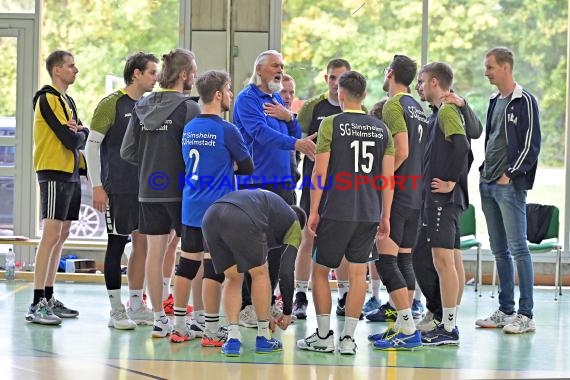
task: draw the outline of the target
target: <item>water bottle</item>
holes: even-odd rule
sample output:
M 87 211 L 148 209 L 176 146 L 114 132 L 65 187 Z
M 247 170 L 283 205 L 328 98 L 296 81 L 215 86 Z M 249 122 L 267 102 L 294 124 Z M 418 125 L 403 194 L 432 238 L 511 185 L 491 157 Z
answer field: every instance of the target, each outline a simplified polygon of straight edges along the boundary
M 12 251 L 11 247 L 6 255 L 6 266 L 5 264 L 6 269 L 5 276 L 6 280 L 14 280 L 15 278 L 15 256 L 13 250 Z

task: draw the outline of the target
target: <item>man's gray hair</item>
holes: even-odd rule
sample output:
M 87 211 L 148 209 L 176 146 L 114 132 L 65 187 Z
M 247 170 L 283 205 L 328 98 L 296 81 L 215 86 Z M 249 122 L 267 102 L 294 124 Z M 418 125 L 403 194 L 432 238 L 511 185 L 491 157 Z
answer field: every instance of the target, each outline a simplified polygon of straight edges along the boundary
M 249 84 L 253 84 L 257 86 L 261 85 L 261 77 L 257 73 L 257 68 L 258 66 L 266 63 L 269 56 L 273 56 L 272 55 L 280 57 L 282 60 L 282 54 L 275 50 L 268 50 L 259 54 L 256 59 L 253 66 L 252 74 L 249 81 Z

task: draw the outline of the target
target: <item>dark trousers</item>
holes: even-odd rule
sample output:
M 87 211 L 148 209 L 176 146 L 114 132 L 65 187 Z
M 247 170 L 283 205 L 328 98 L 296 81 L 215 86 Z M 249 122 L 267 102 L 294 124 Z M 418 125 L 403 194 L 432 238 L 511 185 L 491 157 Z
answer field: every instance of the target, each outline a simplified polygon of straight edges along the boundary
M 434 265 L 431 246 L 427 240 L 427 227 L 420 225 L 417 236 L 416 242 L 413 251 L 413 265 L 416 278 L 422 292 L 426 299 L 426 306 L 428 310 L 434 314 L 434 318 L 441 322 L 442 318 L 442 306 L 439 279 L 439 277 Z

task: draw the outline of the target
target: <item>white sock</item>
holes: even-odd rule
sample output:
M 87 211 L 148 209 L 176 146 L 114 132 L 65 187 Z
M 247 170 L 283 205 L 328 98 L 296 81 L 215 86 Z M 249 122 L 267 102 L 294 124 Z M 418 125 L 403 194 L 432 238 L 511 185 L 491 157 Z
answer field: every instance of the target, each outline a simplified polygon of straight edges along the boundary
M 308 293 L 308 287 L 309 281 L 296 281 L 296 292 L 302 292 L 306 294 Z
M 446 331 L 451 332 L 456 325 L 456 307 L 449 308 L 443 307 L 443 317 L 442 315 L 444 327 Z
M 258 331 L 257 334 L 258 336 L 262 336 L 268 339 L 270 339 L 271 338 L 269 328 L 269 321 L 265 320 L 263 321 L 258 321 L 257 324 Z
M 337 281 L 338 294 L 338 298 L 339 300 L 343 298 L 344 296 L 344 294 L 348 293 L 349 289 L 349 281 Z
M 219 326 L 219 314 L 211 314 L 205 313 L 204 320 L 205 318 L 205 327 L 206 331 L 209 335 L 214 336 L 218 332 Z
M 115 289 L 111 290 L 107 290 L 112 310 L 116 310 L 120 309 L 123 305 L 121 299 L 121 289 Z
M 154 318 L 157 322 L 159 320 L 165 322 L 165 319 L 167 319 L 166 315 L 163 310 L 159 312 L 153 312 L 154 316 Z
M 400 320 L 400 324 L 399 326 L 402 331 L 406 334 L 410 334 L 414 333 L 416 329 L 415 325 L 411 311 L 411 308 L 406 308 L 408 309 L 403 309 L 398 311 L 398 319 Z
M 192 313 L 192 319 L 203 325 L 205 322 L 205 314 L 204 310 L 194 310 Z
M 170 293 L 171 277 L 165 277 L 164 276 L 163 281 L 162 299 L 163 301 L 169 298 Z
M 401 316 L 398 312 L 396 320 L 393 325 L 392 328 L 395 330 L 397 330 L 401 328 L 402 324 Z
M 381 280 L 373 280 L 375 279 L 371 280 L 372 286 L 371 285 L 372 291 L 372 296 L 376 298 L 378 300 L 380 300 L 379 291 L 380 293 L 381 282 L 382 284 Z
M 238 324 L 230 324 L 228 327 L 228 340 L 231 339 L 238 339 L 240 342 L 242 338 L 240 330 Z
M 317 315 L 317 324 L 318 330 L 320 333 L 320 337 L 322 338 L 326 337 L 330 330 L 330 314 L 320 314 L 322 315 Z
M 355 330 L 358 322 L 360 320 L 357 318 L 349 317 L 345 317 L 345 321 L 343 330 L 341 338 L 345 337 L 346 336 L 354 337 Z
M 390 295 L 388 301 L 390 306 L 394 309 L 395 309 L 395 305 L 393 301 L 391 296 Z
M 129 289 L 130 297 L 129 302 L 131 310 L 138 310 L 142 306 L 143 298 L 143 291 L 142 289 L 138 290 Z
M 176 330 L 185 331 L 186 321 L 186 317 L 184 316 L 175 315 L 174 319 L 176 320 L 174 322 Z

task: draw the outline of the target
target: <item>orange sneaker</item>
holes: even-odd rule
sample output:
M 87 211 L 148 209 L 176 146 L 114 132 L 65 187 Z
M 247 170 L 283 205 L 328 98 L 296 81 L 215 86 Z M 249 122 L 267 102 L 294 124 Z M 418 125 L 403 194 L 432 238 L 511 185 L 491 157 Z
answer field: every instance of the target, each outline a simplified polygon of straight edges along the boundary
M 180 331 L 175 328 L 170 335 L 170 341 L 173 343 L 180 343 L 191 340 L 197 337 L 195 335 L 187 326 L 185 329 L 187 331 Z
M 165 300 L 163 300 L 163 308 L 165 312 L 165 314 L 170 315 L 174 315 L 174 302 L 173 295 L 169 294 L 168 298 Z M 186 313 L 188 314 L 192 312 L 193 311 L 193 307 L 191 305 L 187 305 Z

